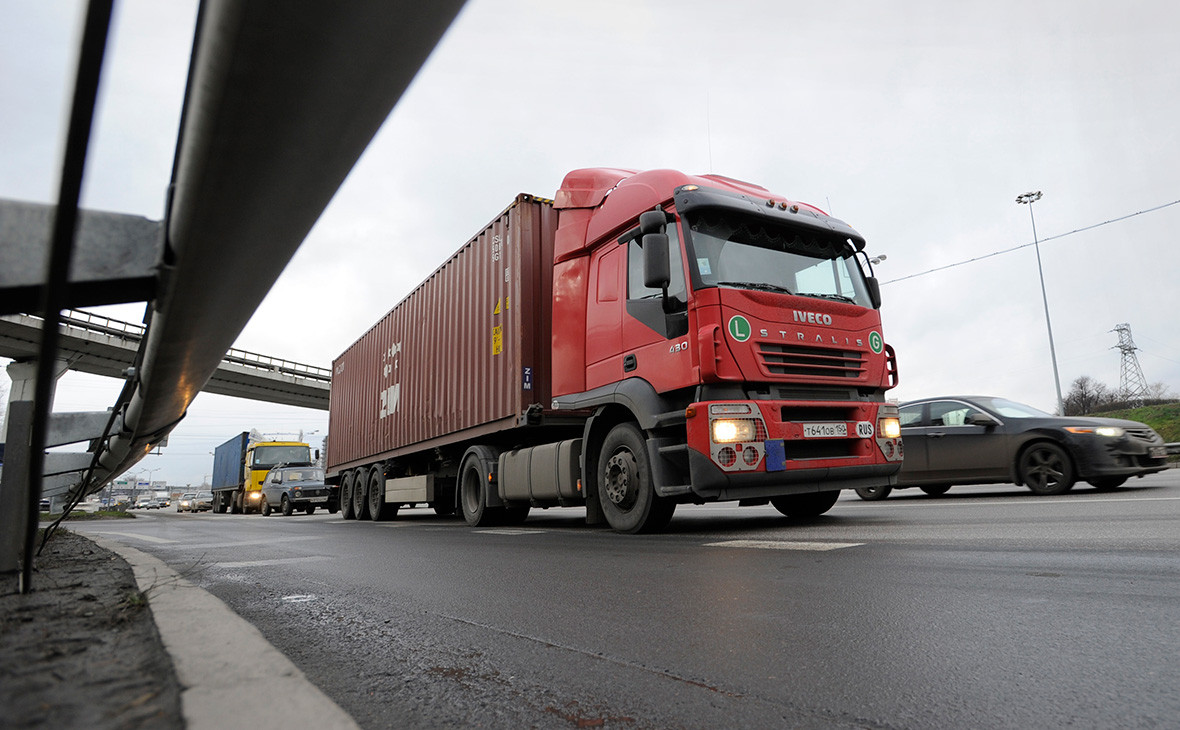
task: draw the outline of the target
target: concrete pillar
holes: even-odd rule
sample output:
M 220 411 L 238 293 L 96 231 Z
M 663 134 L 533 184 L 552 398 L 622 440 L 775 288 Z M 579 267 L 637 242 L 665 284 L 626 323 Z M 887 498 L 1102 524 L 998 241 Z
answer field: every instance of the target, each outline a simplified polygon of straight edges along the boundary
M 37 362 L 11 362 L 6 368 L 11 381 L 10 397 L 4 426 L 5 440 L 5 458 L 3 472 L 0 478 L 0 573 L 19 572 L 26 538 L 28 511 L 32 500 L 40 501 L 39 481 L 31 481 L 29 472 Z M 55 382 L 67 369 L 66 361 L 57 361 L 55 369 Z M 51 409 L 54 389 L 50 389 Z M 37 494 L 31 494 L 35 484 Z

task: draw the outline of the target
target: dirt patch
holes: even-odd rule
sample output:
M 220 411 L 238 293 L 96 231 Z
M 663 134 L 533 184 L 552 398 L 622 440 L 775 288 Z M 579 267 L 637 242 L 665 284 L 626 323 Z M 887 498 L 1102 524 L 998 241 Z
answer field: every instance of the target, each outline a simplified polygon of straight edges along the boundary
M 149 608 L 150 598 L 139 592 L 131 569 L 122 558 L 73 533 L 58 531 L 36 560 L 32 594 L 19 595 L 15 576 L 6 576 L 0 590 L 0 728 L 182 728 L 184 724 L 180 711 L 180 688 L 170 659 L 160 640 Z

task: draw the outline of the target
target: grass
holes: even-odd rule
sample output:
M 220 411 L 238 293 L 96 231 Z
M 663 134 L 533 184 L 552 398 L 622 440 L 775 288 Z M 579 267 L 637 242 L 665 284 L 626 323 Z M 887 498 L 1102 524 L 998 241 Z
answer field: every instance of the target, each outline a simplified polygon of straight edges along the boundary
M 104 510 L 93 512 L 87 512 L 80 510 L 74 510 L 66 517 L 66 521 L 75 520 L 129 519 L 133 519 L 137 516 L 126 511 L 110 510 Z M 42 513 L 42 520 L 50 521 L 55 520 L 60 517 L 60 513 L 49 514 L 47 513 Z
M 1090 414 L 1096 416 L 1115 418 L 1137 421 L 1149 425 L 1162 437 L 1165 442 L 1180 442 L 1180 402 Z

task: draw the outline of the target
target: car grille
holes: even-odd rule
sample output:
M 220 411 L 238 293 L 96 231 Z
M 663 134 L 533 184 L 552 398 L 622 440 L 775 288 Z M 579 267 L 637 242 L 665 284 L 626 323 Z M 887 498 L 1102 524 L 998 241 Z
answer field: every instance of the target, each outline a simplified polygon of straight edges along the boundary
M 767 343 L 759 343 L 758 355 L 761 362 L 768 372 L 775 375 L 855 379 L 863 378 L 866 367 L 866 356 L 859 351 L 801 345 L 786 345 Z
M 1149 444 L 1157 443 L 1159 439 L 1155 432 L 1150 428 L 1145 427 L 1143 428 L 1129 428 L 1125 429 L 1128 436 L 1134 440 Z

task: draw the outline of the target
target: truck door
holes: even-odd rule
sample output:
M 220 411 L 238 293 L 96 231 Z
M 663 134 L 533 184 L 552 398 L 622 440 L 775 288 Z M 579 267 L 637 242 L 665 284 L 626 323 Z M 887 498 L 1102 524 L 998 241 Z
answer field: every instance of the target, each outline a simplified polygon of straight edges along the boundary
M 645 287 L 643 250 L 637 239 L 627 244 L 626 309 L 622 324 L 623 371 L 619 377 L 641 377 L 653 385 L 659 393 L 695 384 L 692 350 L 688 333 L 687 308 L 688 296 L 683 254 L 675 223 L 669 223 L 665 229 L 668 236 L 670 278 L 666 311 L 662 289 Z
M 623 297 L 620 292 L 625 291 L 625 279 L 626 251 L 621 246 L 608 244 L 604 248 L 600 248 L 590 267 L 590 276 L 586 314 L 586 386 L 587 390 L 617 381 L 621 378 L 622 364 L 622 336 L 620 325 L 623 314 Z

